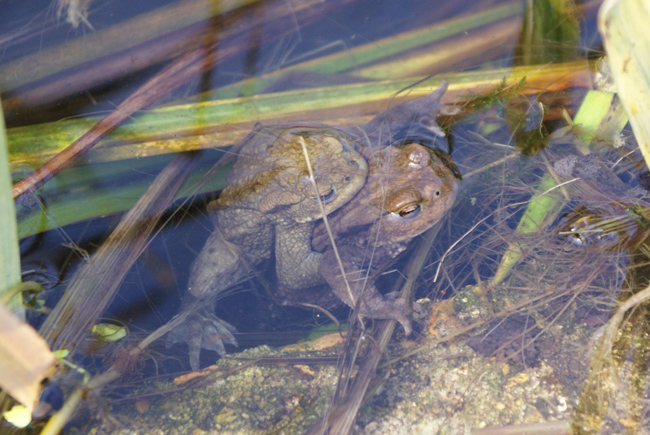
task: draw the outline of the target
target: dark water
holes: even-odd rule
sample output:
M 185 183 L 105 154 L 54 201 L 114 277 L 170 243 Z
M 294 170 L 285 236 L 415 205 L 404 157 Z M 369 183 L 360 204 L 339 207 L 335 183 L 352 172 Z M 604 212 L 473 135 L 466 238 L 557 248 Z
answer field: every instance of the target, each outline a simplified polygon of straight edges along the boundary
M 603 54 L 595 23 L 598 4 L 579 5 L 571 16 L 547 27 L 552 30 L 575 20 L 562 39 L 550 30 L 532 44 L 532 67 L 493 90 L 516 67 L 525 68 L 525 7 L 519 2 L 427 2 L 341 1 L 301 7 L 302 3 L 264 2 L 211 21 L 197 18 L 137 41 L 139 30 L 161 25 L 146 18 L 157 9 L 179 7 L 175 2 L 128 2 L 115 0 L 90 3 L 86 23 L 73 28 L 50 2 L 7 2 L 0 18 L 0 85 L 10 141 L 10 156 L 17 179 L 44 162 L 39 153 L 54 154 L 54 150 L 33 149 L 34 157 L 21 156 L 25 150 L 73 140 L 172 62 L 201 44 L 213 47 L 197 73 L 164 90 L 156 101 L 139 108 L 99 148 L 58 176 L 39 193 L 36 207 L 17 207 L 25 277 L 45 283 L 47 307 L 54 307 L 75 272 L 98 247 L 177 149 L 202 149 L 196 180 L 257 122 L 322 122 L 348 127 L 362 124 L 412 88 L 434 88 L 445 77 L 451 84 L 445 100 L 464 108 L 461 113 L 439 119 L 453 148 L 452 158 L 464 177 L 456 203 L 439 225 L 439 231 L 415 284 L 415 299 L 429 298 L 422 306 L 433 311 L 444 300 L 455 313 L 418 316 L 415 338 L 409 342 L 400 334 L 388 353 L 392 359 L 415 347 L 421 350 L 393 366 L 390 378 L 357 419 L 356 433 L 472 433 L 481 428 L 521 424 L 539 425 L 542 434 L 550 421 L 575 422 L 578 397 L 583 404 L 591 397 L 585 382 L 601 329 L 622 299 L 647 285 L 645 240 L 650 213 L 646 214 L 647 172 L 629 126 L 619 134 L 598 132 L 588 152 L 562 113 L 574 118 L 593 81 L 593 62 Z M 205 188 L 189 190 L 166 211 L 154 237 L 126 276 L 117 295 L 101 317 L 129 326 L 131 344 L 169 320 L 178 310 L 188 282 L 190 267 L 213 228 L 204 208 L 223 186 L 226 168 Z M 218 304 L 217 315 L 236 326 L 241 349 L 262 345 L 279 346 L 295 342 L 329 320 L 319 310 L 284 307 L 263 289 L 274 277 L 262 275 L 242 284 Z M 220 393 L 209 415 L 194 415 L 178 433 L 191 433 L 191 428 L 238 433 L 304 433 L 308 423 L 291 423 L 294 407 L 238 407 L 234 392 Z M 161 340 L 128 379 L 136 380 L 138 393 L 121 383 L 106 394 L 120 419 L 128 420 L 134 397 L 154 390 L 148 381 L 168 378 L 189 369 L 186 346 L 165 347 Z M 602 433 L 621 433 L 623 427 L 647 427 L 643 400 L 647 359 L 639 345 L 634 356 L 618 358 L 616 367 L 626 367 L 628 388 L 602 387 L 610 399 L 630 404 L 612 407 L 618 417 L 607 420 Z M 115 358 L 116 348 L 109 346 L 97 351 L 86 345 L 74 359 L 95 374 Z M 543 192 L 554 200 L 533 231 L 520 230 L 530 198 Z M 376 284 L 384 292 L 401 282 L 409 257 L 423 237 L 419 237 Z M 301 394 L 304 413 L 320 416 L 329 391 L 316 384 Z M 256 374 L 270 383 L 277 377 L 302 381 L 317 374 Z M 521 254 L 505 278 L 499 276 L 503 259 L 514 251 Z M 644 326 L 622 332 L 632 343 L 643 341 Z M 168 24 L 201 8 L 195 5 L 192 11 L 180 10 L 164 16 Z M 276 401 L 289 403 L 295 392 L 276 390 Z M 228 407 L 240 416 L 237 425 L 221 417 Z M 423 45 L 429 30 L 450 35 Z M 216 352 L 203 352 L 201 363 L 205 367 L 217 359 Z M 443 338 L 475 324 L 458 342 Z M 150 411 L 153 424 L 166 428 L 167 421 Z M 333 313 L 344 323 L 350 311 L 342 307 Z M 33 61 L 23 74 L 15 74 L 24 59 Z M 415 43 L 397 42 L 420 30 Z M 43 314 L 29 314 L 36 327 L 43 322 Z M 74 53 L 88 49 L 87 58 L 73 61 Z M 241 85 L 254 77 L 261 80 L 252 89 Z M 636 325 L 646 325 L 645 310 L 639 312 Z M 119 42 L 97 43 L 106 33 Z M 564 65 L 574 78 L 553 71 Z M 188 109 L 185 105 L 208 101 L 206 106 Z M 155 402 L 171 416 L 171 405 Z M 585 412 L 602 415 L 597 404 Z M 444 51 L 441 62 L 428 56 Z M 188 392 L 165 395 L 188 399 Z M 626 356 L 626 341 L 616 344 Z M 204 10 L 225 6 L 217 1 Z M 155 52 L 152 62 L 140 61 Z M 75 120 L 93 116 L 86 124 Z M 411 402 L 412 415 L 403 410 Z

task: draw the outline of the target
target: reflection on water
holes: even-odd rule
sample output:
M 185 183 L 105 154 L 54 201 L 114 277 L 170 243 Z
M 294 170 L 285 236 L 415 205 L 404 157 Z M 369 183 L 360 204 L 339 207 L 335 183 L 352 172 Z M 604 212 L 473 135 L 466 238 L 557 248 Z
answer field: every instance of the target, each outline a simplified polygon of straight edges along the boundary
M 178 151 L 203 150 L 190 178 L 155 230 L 100 318 L 130 325 L 128 339 L 99 347 L 87 333 L 71 359 L 94 374 L 115 366 L 129 374 L 103 390 L 116 419 L 84 420 L 76 431 L 86 432 L 91 424 L 101 434 L 154 426 L 166 432 L 305 433 L 327 413 L 332 433 L 495 433 L 513 424 L 542 433 L 620 433 L 646 427 L 647 313 L 642 305 L 618 329 L 609 319 L 630 297 L 642 300 L 647 282 L 648 193 L 643 160 L 616 98 L 588 90 L 600 45 L 595 28 L 596 3 L 559 12 L 542 8 L 529 15 L 519 2 L 479 1 L 468 5 L 340 0 L 329 2 L 140 2 L 133 7 L 120 0 L 93 1 L 88 6 L 87 23 L 71 29 L 46 2 L 27 10 L 16 3 L 2 18 L 0 85 L 9 130 L 10 158 L 17 169 L 38 167 L 117 107 L 105 125 L 107 131 L 122 123 L 74 167 L 66 169 L 18 208 L 25 271 L 47 281 L 46 304 L 53 308 L 79 268 L 93 263 L 92 256 L 121 218 Z M 174 386 L 165 382 L 189 369 L 187 347 L 157 340 L 138 357 L 127 354 L 137 342 L 177 314 L 189 284 L 197 280 L 196 257 L 211 247 L 220 254 L 200 268 L 200 276 L 220 280 L 224 292 L 215 310 L 205 310 L 214 300 L 193 292 L 203 309 L 234 326 L 203 335 L 210 349 L 235 328 L 237 332 L 209 376 L 189 375 Z M 227 151 L 252 131 L 270 133 L 258 126 L 283 124 L 297 157 L 290 164 L 267 157 L 253 163 L 246 150 Z M 369 175 L 339 204 L 336 200 L 351 184 L 326 184 L 335 171 L 321 172 L 319 151 L 336 156 L 344 150 L 364 155 Z M 380 112 L 431 93 L 444 77 L 451 84 L 443 99 L 448 108 L 418 106 L 417 116 L 372 118 Z M 345 345 L 337 334 L 281 350 L 266 348 L 293 343 L 333 317 L 353 339 Z M 343 268 L 356 273 L 346 286 L 314 199 L 336 206 L 330 222 Z M 236 285 L 212 270 L 224 266 L 229 248 L 250 252 L 235 260 Z M 313 147 L 317 189 L 312 189 L 300 142 Z M 217 199 L 227 211 L 247 209 L 247 214 L 215 216 L 213 202 L 225 185 L 233 200 Z M 403 323 L 386 348 L 379 332 L 386 318 Z M 590 120 L 581 107 L 604 97 L 603 122 Z M 236 162 L 202 179 L 223 155 L 238 155 Z M 63 376 L 52 381 L 67 396 L 79 381 Z M 256 144 L 272 155 L 280 146 L 259 135 Z M 208 350 L 193 365 L 210 366 L 219 356 Z M 185 329 L 184 341 L 201 338 L 200 329 Z M 214 220 L 226 237 L 213 247 L 214 231 Z M 343 303 L 356 306 L 365 328 Z M 368 273 L 371 278 L 364 294 L 359 286 Z M 254 235 L 265 239 L 252 249 Z M 386 294 L 406 288 L 400 297 Z M 452 199 L 439 207 L 436 198 Z M 329 136 L 318 123 L 330 125 Z M 254 201 L 241 200 L 254 191 Z

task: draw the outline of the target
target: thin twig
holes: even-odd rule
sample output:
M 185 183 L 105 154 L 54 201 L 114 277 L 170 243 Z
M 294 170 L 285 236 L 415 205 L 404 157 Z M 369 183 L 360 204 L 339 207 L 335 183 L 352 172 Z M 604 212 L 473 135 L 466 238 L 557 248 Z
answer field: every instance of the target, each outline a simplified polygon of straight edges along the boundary
M 303 306 L 310 308 L 315 309 L 321 312 L 329 318 L 337 327 L 339 329 L 339 333 L 342 335 L 341 330 L 341 325 L 339 321 L 332 313 L 320 306 L 314 304 L 302 302 L 301 301 L 300 305 Z
M 352 386 L 347 394 L 337 397 L 332 405 L 333 411 L 310 429 L 307 433 L 311 435 L 326 433 L 335 434 L 350 434 L 360 408 L 365 398 L 370 383 L 375 376 L 378 364 L 392 336 L 397 322 L 393 320 L 377 321 L 378 327 L 370 353 L 360 368 Z M 438 228 L 432 228 L 411 258 L 407 267 L 407 280 L 402 289 L 400 297 L 406 297 L 410 292 L 411 284 L 419 274 L 424 264 L 426 256 L 437 233 Z
M 310 180 L 316 191 L 317 201 L 319 205 L 324 224 L 326 228 L 333 250 L 335 256 L 343 278 L 348 294 L 353 306 L 356 305 L 355 299 L 353 295 L 340 257 L 338 251 L 323 205 L 320 199 L 320 195 L 315 180 L 306 145 L 302 136 L 298 136 L 298 140 L 302 147 L 303 152 L 310 177 Z
M 433 282 L 436 282 L 443 263 L 448 254 L 466 237 L 478 227 L 478 226 L 493 215 L 491 214 L 480 220 L 474 225 L 465 233 L 448 248 L 439 261 L 436 273 L 433 279 Z
M 616 336 L 620 329 L 621 324 L 626 313 L 631 309 L 642 304 L 650 299 L 650 285 L 648 287 L 630 297 L 617 309 L 615 313 L 608 322 L 599 349 L 599 353 L 602 355 L 611 355 L 613 345 L 616 339 Z M 592 367 L 592 372 L 601 368 L 596 364 L 596 368 Z

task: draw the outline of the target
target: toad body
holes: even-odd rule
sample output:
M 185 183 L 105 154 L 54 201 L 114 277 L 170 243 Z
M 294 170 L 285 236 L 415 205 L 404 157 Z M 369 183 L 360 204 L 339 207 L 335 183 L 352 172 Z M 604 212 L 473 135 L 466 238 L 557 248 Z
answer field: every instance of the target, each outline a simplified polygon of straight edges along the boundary
M 319 265 L 319 275 L 331 289 L 331 293 L 321 286 L 297 292 L 285 287 L 281 289 L 282 297 L 290 303 L 307 302 L 331 308 L 341 301 L 353 308 L 359 302 L 359 314 L 372 319 L 390 319 L 400 321 L 407 335 L 412 331 L 410 322 L 403 313 L 403 301 L 384 298 L 374 285 L 375 280 L 406 247 L 413 238 L 430 228 L 444 216 L 453 204 L 458 191 L 457 170 L 445 153 L 416 143 L 410 143 L 402 145 L 381 148 L 368 156 L 369 174 L 365 185 L 355 198 L 329 217 L 329 222 L 349 285 L 349 292 L 323 223 L 319 224 L 314 230 L 312 243 L 315 250 L 323 252 Z
M 171 341 L 186 341 L 190 346 L 190 360 L 193 368 L 198 368 L 198 358 L 201 346 L 225 354 L 222 341 L 236 344 L 229 325 L 213 316 L 209 310 L 213 308 L 212 302 L 227 289 L 241 281 L 259 263 L 275 254 L 278 276 L 286 278 L 283 283 L 292 288 L 295 276 L 312 276 L 318 273 L 320 254 L 311 251 L 311 236 L 316 220 L 340 207 L 352 198 L 364 185 L 368 168 L 365 160 L 356 149 L 355 138 L 339 129 L 319 126 L 301 127 L 272 126 L 257 129 L 246 138 L 226 182 L 226 186 L 217 200 L 208 205 L 208 210 L 215 224 L 215 229 L 192 265 L 188 288 L 191 296 L 205 306 L 201 313 L 175 331 Z M 276 239 L 294 241 L 291 245 L 276 245 Z

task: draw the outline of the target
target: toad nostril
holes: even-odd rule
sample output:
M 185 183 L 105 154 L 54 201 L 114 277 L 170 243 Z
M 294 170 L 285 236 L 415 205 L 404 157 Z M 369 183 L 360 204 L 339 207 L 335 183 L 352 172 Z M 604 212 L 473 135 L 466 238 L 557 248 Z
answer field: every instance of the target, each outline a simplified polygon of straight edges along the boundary
M 433 195 L 435 198 L 439 198 L 441 196 L 441 192 L 438 190 L 436 191 L 435 191 Z

